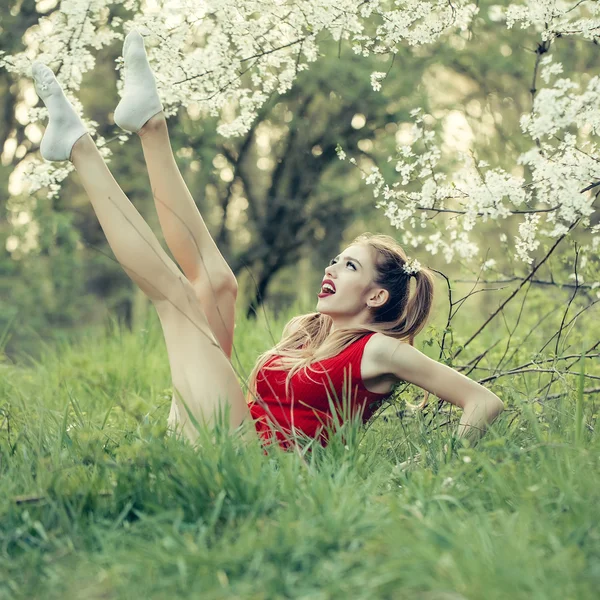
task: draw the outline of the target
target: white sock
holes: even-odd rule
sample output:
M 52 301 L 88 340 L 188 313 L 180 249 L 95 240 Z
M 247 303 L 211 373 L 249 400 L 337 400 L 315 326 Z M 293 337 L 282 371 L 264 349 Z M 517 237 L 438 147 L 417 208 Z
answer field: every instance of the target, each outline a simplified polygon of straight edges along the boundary
M 35 61 L 32 66 L 32 70 L 36 92 L 48 109 L 49 119 L 40 147 L 42 157 L 49 161 L 69 160 L 73 146 L 78 139 L 87 133 L 86 128 L 68 100 L 53 73 L 48 67 L 39 61 Z
M 143 38 L 137 31 L 133 30 L 126 36 L 123 47 L 124 69 L 124 85 L 123 96 L 114 113 L 114 120 L 117 125 L 126 131 L 137 132 L 153 116 L 163 110 L 157 91 L 155 79 L 147 59 Z

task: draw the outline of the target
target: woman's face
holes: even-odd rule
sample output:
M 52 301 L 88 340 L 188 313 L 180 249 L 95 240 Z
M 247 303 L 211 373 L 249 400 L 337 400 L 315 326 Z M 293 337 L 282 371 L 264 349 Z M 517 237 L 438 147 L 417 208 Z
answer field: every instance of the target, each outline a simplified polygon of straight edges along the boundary
M 368 308 L 369 304 L 375 308 L 385 303 L 389 294 L 386 290 L 374 284 L 374 279 L 376 275 L 375 266 L 375 249 L 365 244 L 355 244 L 348 247 L 335 257 L 325 269 L 322 285 L 318 295 L 317 312 L 331 316 L 334 320 L 334 328 L 360 326 L 370 323 L 373 310 Z M 329 283 L 336 293 L 331 293 L 327 283 Z

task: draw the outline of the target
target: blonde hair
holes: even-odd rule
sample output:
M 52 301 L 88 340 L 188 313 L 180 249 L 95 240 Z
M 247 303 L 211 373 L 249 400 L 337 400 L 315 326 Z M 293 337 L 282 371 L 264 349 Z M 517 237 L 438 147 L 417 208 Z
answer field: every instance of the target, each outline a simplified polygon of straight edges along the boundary
M 430 270 L 423 267 L 416 273 L 408 274 L 403 268 L 408 258 L 402 247 L 391 236 L 366 233 L 355 238 L 351 244 L 366 244 L 376 251 L 375 269 L 376 273 L 374 283 L 389 291 L 388 301 L 382 306 L 372 310 L 372 320 L 368 327 L 337 330 L 332 332 L 333 321 L 330 316 L 315 312 L 294 317 L 286 324 L 280 341 L 271 349 L 261 354 L 249 377 L 248 400 L 256 397 L 256 379 L 259 372 L 270 358 L 276 356 L 281 358 L 264 368 L 270 370 L 289 370 L 286 379 L 286 394 L 288 394 L 290 381 L 294 374 L 313 363 L 336 356 L 350 345 L 368 333 L 376 331 L 414 345 L 414 338 L 424 327 L 429 317 L 433 300 L 434 286 L 434 276 Z M 412 275 L 416 280 L 415 293 L 410 294 L 410 279 Z M 427 391 L 419 408 L 426 406 L 428 395 Z

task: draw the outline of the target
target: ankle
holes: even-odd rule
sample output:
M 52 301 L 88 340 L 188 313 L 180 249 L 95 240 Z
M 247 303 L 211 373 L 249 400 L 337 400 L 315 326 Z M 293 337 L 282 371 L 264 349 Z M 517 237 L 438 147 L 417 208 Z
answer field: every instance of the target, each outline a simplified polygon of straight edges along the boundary
M 141 137 L 149 133 L 166 129 L 166 118 L 163 112 L 161 111 L 150 118 L 140 129 L 137 133 Z
M 95 144 L 91 137 L 88 133 L 85 133 L 73 144 L 70 155 L 68 160 L 73 164 L 77 158 L 83 156 L 91 151 L 96 150 Z

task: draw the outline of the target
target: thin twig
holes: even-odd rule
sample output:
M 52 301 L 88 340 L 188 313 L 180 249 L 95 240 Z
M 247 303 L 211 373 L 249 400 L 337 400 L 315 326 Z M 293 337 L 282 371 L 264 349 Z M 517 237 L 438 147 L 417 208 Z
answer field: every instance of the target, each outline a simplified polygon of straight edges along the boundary
M 456 352 L 452 358 L 456 358 L 477 336 L 485 328 L 489 325 L 489 324 L 512 299 L 533 276 L 548 259 L 560 243 L 574 228 L 580 221 L 581 217 L 579 217 L 569 228 L 566 233 L 560 236 L 546 255 L 516 289 L 484 323 L 479 328 Z

